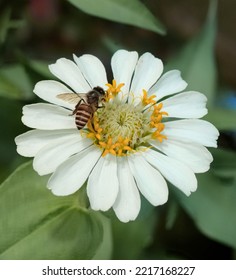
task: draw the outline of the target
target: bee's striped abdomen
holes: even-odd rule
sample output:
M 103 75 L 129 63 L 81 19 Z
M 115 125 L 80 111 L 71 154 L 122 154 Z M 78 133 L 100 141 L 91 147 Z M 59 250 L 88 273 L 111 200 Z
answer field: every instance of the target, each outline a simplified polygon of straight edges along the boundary
M 91 118 L 94 111 L 92 107 L 89 104 L 83 103 L 79 105 L 75 114 L 75 121 L 76 125 L 79 130 L 83 128 L 87 123 L 90 118 Z

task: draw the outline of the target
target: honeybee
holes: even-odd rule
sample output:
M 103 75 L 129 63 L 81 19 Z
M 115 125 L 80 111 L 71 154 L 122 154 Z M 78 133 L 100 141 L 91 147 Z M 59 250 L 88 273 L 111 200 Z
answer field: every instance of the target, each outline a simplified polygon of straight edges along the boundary
M 75 108 L 72 114 L 73 115 L 75 115 L 75 121 L 76 125 L 79 130 L 83 128 L 92 117 L 99 107 L 99 103 L 104 99 L 105 95 L 105 91 L 101 87 L 97 86 L 98 87 L 95 87 L 90 91 L 86 93 L 64 93 L 57 95 L 58 98 L 73 104 L 76 104 Z

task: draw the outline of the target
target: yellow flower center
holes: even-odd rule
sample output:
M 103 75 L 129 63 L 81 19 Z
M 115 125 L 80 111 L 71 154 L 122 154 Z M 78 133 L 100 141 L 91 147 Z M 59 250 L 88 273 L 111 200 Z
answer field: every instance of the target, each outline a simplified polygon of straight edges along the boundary
M 141 149 L 145 146 L 148 148 L 147 140 L 154 139 L 160 142 L 168 138 L 162 133 L 165 127 L 164 123 L 162 121 L 163 116 L 168 116 L 167 112 L 162 111 L 163 103 L 156 104 L 155 95 L 148 96 L 147 91 L 143 89 L 143 95 L 140 103 L 136 106 L 134 102 L 127 103 L 127 99 L 118 98 L 118 92 L 120 94 L 123 83 L 117 85 L 115 80 L 113 80 L 112 84 L 107 84 L 106 97 L 102 107 L 98 109 L 91 120 L 87 124 L 88 131 L 86 132 L 86 136 L 94 141 L 95 144 L 103 150 L 103 156 L 110 154 L 117 156 L 126 156 Z

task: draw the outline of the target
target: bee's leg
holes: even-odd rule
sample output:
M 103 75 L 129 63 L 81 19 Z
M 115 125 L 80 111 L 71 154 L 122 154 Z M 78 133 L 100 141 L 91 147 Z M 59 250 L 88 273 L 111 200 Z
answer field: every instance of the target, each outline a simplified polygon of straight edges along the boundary
M 72 115 L 76 114 L 77 111 L 81 103 L 81 100 L 80 100 L 75 107 L 75 108 L 72 113 Z
M 94 125 L 92 121 L 94 114 L 95 113 L 92 113 L 89 119 L 91 125 L 94 131 L 95 131 L 95 129 Z

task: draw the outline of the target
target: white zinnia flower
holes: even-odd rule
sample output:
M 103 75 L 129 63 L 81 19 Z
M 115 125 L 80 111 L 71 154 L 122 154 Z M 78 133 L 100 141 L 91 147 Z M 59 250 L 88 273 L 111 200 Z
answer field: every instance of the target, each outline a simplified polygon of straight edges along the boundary
M 33 164 L 34 169 L 41 175 L 52 174 L 48 182 L 48 188 L 56 195 L 62 196 L 69 195 L 75 192 L 87 181 L 87 193 L 92 209 L 106 211 L 112 207 L 120 220 L 124 222 L 135 219 L 140 211 L 140 193 L 154 206 L 164 204 L 168 198 L 167 180 L 187 195 L 196 190 L 197 184 L 195 173 L 206 172 L 213 159 L 211 154 L 205 147 L 217 147 L 218 130 L 210 123 L 199 119 L 207 114 L 206 104 L 207 98 L 202 94 L 195 91 L 182 92 L 188 84 L 181 78 L 179 70 L 173 70 L 162 75 L 163 69 L 163 62 L 149 53 L 144 53 L 139 59 L 137 52 L 131 52 L 124 50 L 119 50 L 112 56 L 111 65 L 114 79 L 112 84 L 108 84 L 105 68 L 99 59 L 92 55 L 74 56 L 74 62 L 64 58 L 57 60 L 55 64 L 49 66 L 50 71 L 63 82 L 48 80 L 38 82 L 34 89 L 34 93 L 51 104 L 41 103 L 24 106 L 22 120 L 25 125 L 35 129 L 16 137 L 17 150 L 19 154 L 29 157 L 34 157 Z M 59 98 L 58 95 L 64 93 L 85 93 L 98 86 L 102 87 L 106 92 L 106 99 L 85 128 L 78 131 L 75 122 L 75 117 L 72 113 L 76 106 Z

